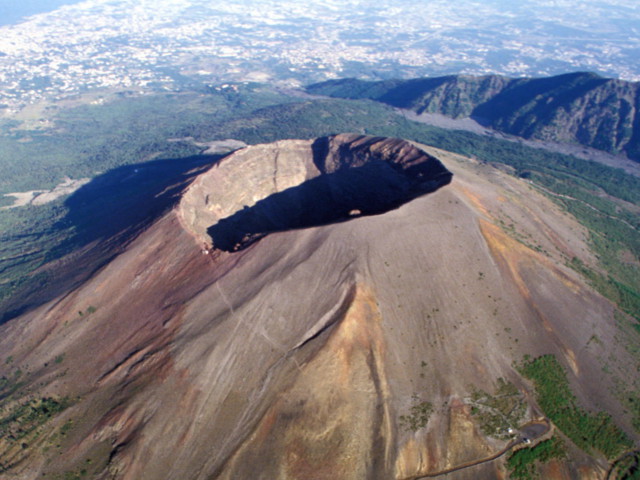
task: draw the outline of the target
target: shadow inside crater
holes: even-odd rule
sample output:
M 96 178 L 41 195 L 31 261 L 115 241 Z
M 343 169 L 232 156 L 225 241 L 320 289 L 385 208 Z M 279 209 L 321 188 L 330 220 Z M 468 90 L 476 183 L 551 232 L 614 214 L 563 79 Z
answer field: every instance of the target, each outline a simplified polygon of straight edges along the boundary
M 381 214 L 396 208 L 420 196 L 434 191 L 450 182 L 452 175 L 438 160 L 429 161 L 406 167 L 388 161 L 374 160 L 358 167 L 345 168 L 313 178 L 299 185 L 271 195 L 219 221 L 207 230 L 214 248 L 230 252 L 241 250 L 268 234 L 281 231 L 318 226 L 347 220 L 356 216 Z M 323 146 L 318 146 L 318 157 L 325 157 Z

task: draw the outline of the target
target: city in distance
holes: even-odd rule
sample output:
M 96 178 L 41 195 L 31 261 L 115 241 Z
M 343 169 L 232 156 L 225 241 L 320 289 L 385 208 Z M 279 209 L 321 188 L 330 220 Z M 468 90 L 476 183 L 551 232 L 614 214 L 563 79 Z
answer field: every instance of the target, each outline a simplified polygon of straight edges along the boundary
M 86 0 L 33 16 L 0 28 L 0 103 L 6 116 L 27 105 L 45 99 L 56 99 L 94 89 L 176 90 L 191 84 L 216 84 L 233 81 L 254 81 L 296 86 L 333 78 L 356 77 L 364 79 L 403 78 L 449 74 L 500 74 L 510 76 L 544 76 L 576 71 L 590 71 L 610 77 L 634 81 L 640 79 L 640 12 L 636 3 L 630 0 L 596 1 L 458 1 L 320 0 L 309 3 L 284 0 L 209 2 L 198 0 Z

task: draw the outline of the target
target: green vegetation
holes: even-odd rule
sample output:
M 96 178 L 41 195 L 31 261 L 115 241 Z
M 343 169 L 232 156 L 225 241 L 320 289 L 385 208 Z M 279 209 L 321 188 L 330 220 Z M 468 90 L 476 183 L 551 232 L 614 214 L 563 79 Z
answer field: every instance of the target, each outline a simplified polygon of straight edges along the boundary
M 59 399 L 51 397 L 44 397 L 16 404 L 7 409 L 3 406 L 0 421 L 0 472 L 7 471 L 12 468 L 15 463 L 19 462 L 24 453 L 15 454 L 16 451 L 25 452 L 32 442 L 36 441 L 41 432 L 41 427 L 70 406 L 71 402 L 66 398 Z
M 614 459 L 633 444 L 623 431 L 613 423 L 611 416 L 603 412 L 591 413 L 579 406 L 576 398 L 571 390 L 564 369 L 553 355 L 545 355 L 532 360 L 525 360 L 518 368 L 521 374 L 533 381 L 536 389 L 537 401 L 544 412 L 564 434 L 579 447 L 588 452 L 595 450 L 602 452 L 609 459 Z
M 632 424 L 635 430 L 640 432 L 640 395 L 636 392 L 627 392 L 624 398 L 622 403 L 627 407 L 630 413 L 632 420 Z
M 543 441 L 532 447 L 519 449 L 513 452 L 507 459 L 506 465 L 510 472 L 510 478 L 522 480 L 532 480 L 540 478 L 536 471 L 536 464 L 541 463 L 545 463 L 553 459 L 558 459 L 563 458 L 566 454 L 564 446 L 561 440 L 557 437 L 553 437 Z
M 473 391 L 471 396 L 466 402 L 471 405 L 471 412 L 473 416 L 479 424 L 482 431 L 486 435 L 498 438 L 507 438 L 511 436 L 509 429 L 516 429 L 522 421 L 526 412 L 526 405 L 523 394 L 510 382 L 508 382 L 502 378 L 499 378 L 495 394 L 491 395 L 485 391 L 476 389 Z
M 0 419 L 0 437 L 10 441 L 16 441 L 21 439 L 28 435 L 38 427 L 67 408 L 71 404 L 68 398 L 56 399 L 52 397 L 43 397 L 45 398 L 36 399 L 20 404 L 11 410 Z
M 620 460 L 616 462 L 615 467 L 612 471 L 611 479 L 620 480 L 640 480 L 640 452 L 635 451 L 623 456 Z
M 97 311 L 96 307 L 92 306 L 89 306 L 85 312 L 81 311 L 78 311 L 78 315 L 81 317 L 85 315 L 90 315 L 94 313 Z
M 196 126 L 228 121 L 233 118 L 266 106 L 290 102 L 291 98 L 259 85 L 249 84 L 230 91 L 205 90 L 196 92 L 131 96 L 124 94 L 102 105 L 86 105 L 60 110 L 53 108 L 48 112 L 52 127 L 42 130 L 23 130 L 8 122 L 0 122 L 0 156 L 0 193 L 52 188 L 68 176 L 72 178 L 93 177 L 98 173 L 121 166 L 140 163 L 156 158 L 175 158 L 197 154 L 202 149 L 186 141 L 167 141 L 190 136 Z
M 421 401 L 417 394 L 412 397 L 414 404 L 410 409 L 410 414 L 399 416 L 400 424 L 405 430 L 414 432 L 425 427 L 428 423 L 430 416 L 433 411 L 433 406 L 431 402 L 425 401 Z
M 616 304 L 622 310 L 640 321 L 640 295 L 639 291 L 617 280 L 610 275 L 604 275 L 587 266 L 579 259 L 575 257 L 567 264 L 572 268 L 584 276 L 596 290 Z M 619 271 L 619 267 L 613 266 L 613 268 L 619 272 L 619 276 L 625 274 Z M 640 329 L 640 324 L 636 324 L 636 328 Z M 604 254 L 605 258 L 609 256 L 606 252 Z M 615 259 L 613 263 L 618 263 Z M 604 258 L 601 254 L 600 259 Z
M 346 132 L 381 135 L 394 131 L 399 134 L 401 125 L 406 121 L 389 107 L 372 101 L 351 101 L 328 99 L 301 102 L 270 106 L 256 110 L 247 115 L 240 115 L 234 120 L 200 125 L 190 133 L 199 140 L 212 139 L 235 138 L 250 144 L 270 142 L 286 138 L 309 138 Z
M 73 420 L 69 419 L 60 429 L 60 434 L 63 438 L 64 437 L 72 430 L 73 426 Z
M 636 374 L 640 371 L 640 336 L 639 325 L 634 318 L 616 309 L 614 315 L 618 332 L 614 340 L 625 349 L 632 358 L 632 364 L 622 357 L 610 355 L 607 359 L 607 368 L 610 364 L 617 374 L 612 376 L 614 384 L 614 393 L 630 416 L 632 425 L 636 431 L 640 433 L 640 376 Z

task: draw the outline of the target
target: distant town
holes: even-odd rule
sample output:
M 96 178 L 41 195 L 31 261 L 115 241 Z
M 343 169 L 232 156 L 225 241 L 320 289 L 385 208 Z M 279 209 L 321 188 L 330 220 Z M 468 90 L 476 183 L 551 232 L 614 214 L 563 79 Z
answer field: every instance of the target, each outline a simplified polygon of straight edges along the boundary
M 624 0 L 574 13 L 574 1 L 522 2 L 513 7 L 498 1 L 483 3 L 461 1 L 453 5 L 444 1 L 392 1 L 320 0 L 308 5 L 289 0 L 252 2 L 238 0 L 213 5 L 202 0 L 118 1 L 90 0 L 31 17 L 18 24 L 0 27 L 0 113 L 9 116 L 29 105 L 45 100 L 54 101 L 93 90 L 176 91 L 187 87 L 244 81 L 267 82 L 291 87 L 338 77 L 374 79 L 464 73 L 478 75 L 537 76 L 584 70 L 633 81 L 640 81 L 640 35 L 637 9 Z M 525 9 L 536 10 L 532 18 Z

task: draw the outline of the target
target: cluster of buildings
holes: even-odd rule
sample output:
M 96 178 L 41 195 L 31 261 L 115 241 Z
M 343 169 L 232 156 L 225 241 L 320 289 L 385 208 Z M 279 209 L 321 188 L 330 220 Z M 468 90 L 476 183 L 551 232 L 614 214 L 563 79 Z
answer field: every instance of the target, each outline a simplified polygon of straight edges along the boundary
M 304 7 L 292 0 L 255 1 L 237 0 L 214 6 L 203 0 L 117 0 L 88 0 L 52 12 L 34 16 L 19 24 L 0 27 L 0 113 L 11 114 L 30 104 L 45 100 L 55 100 L 93 89 L 129 89 L 174 90 L 183 88 L 186 79 L 207 84 L 229 81 L 260 80 L 298 84 L 346 76 L 369 78 L 420 76 L 454 73 L 483 74 L 495 73 L 513 76 L 554 74 L 570 70 L 591 70 L 630 80 L 640 79 L 637 63 L 626 61 L 640 46 L 638 35 L 628 37 L 627 45 L 622 45 L 616 40 L 586 43 L 575 27 L 572 38 L 563 33 L 556 38 L 548 34 L 549 22 L 542 21 L 528 30 L 485 4 L 481 17 L 460 13 L 444 1 L 436 0 L 427 6 L 417 0 L 401 2 L 358 0 L 323 0 Z

